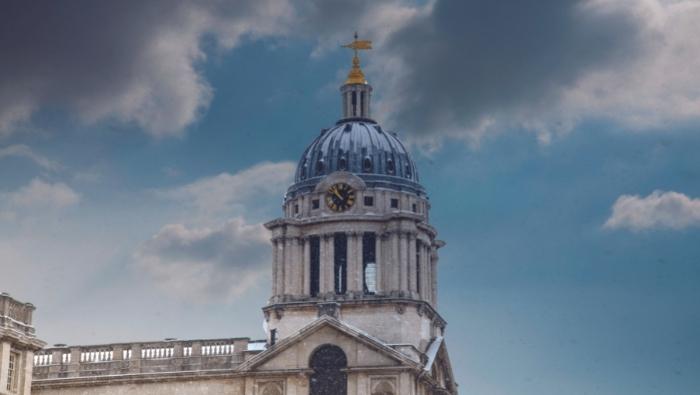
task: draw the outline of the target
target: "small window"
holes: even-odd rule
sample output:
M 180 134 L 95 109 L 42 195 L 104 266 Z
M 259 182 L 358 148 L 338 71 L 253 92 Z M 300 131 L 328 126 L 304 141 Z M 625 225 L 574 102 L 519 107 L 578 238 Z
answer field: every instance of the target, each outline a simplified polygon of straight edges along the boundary
M 345 157 L 344 156 L 339 159 L 338 166 L 339 170 L 346 170 L 347 168 L 347 161 Z
M 395 172 L 395 167 L 393 159 L 391 159 L 391 158 L 387 160 L 387 172 L 390 174 L 394 174 Z
M 322 175 L 324 171 L 325 167 L 325 164 L 323 159 L 321 159 L 317 161 L 316 166 L 316 175 Z
M 390 200 L 390 204 L 391 208 L 399 208 L 399 200 L 395 198 L 393 198 Z
M 307 170 L 307 165 L 305 161 L 300 170 L 300 179 L 302 179 L 302 180 L 306 178 Z
M 405 177 L 410 179 L 412 176 L 411 166 L 407 163 L 405 166 Z
M 272 329 L 270 333 L 270 345 L 275 345 L 275 344 L 277 340 L 277 329 Z
M 319 199 L 313 199 L 311 203 L 312 205 L 312 209 L 318 209 L 320 207 L 320 203 Z
M 363 171 L 366 172 L 371 172 L 372 168 L 372 161 L 370 157 L 368 156 L 366 156 L 363 160 Z
M 364 199 L 364 205 L 367 206 L 373 206 L 374 204 L 373 196 L 365 196 Z
M 299 206 L 300 205 L 296 204 L 294 206 L 294 214 L 298 214 L 299 212 Z M 415 209 L 415 204 L 414 207 Z
M 417 206 L 414 202 L 412 205 L 412 210 L 415 214 L 417 211 Z

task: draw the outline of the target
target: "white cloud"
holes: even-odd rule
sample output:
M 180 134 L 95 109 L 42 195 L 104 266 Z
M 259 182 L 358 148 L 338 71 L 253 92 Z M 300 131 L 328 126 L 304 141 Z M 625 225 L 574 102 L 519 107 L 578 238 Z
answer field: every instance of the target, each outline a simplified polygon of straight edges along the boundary
M 197 209 L 199 213 L 211 218 L 219 217 L 226 213 L 238 215 L 251 208 L 260 206 L 260 199 L 271 198 L 277 202 L 281 200 L 285 190 L 291 182 L 295 168 L 295 164 L 291 162 L 263 162 L 234 174 L 224 173 L 214 176 L 206 177 L 186 185 L 163 191 L 157 191 L 158 195 L 168 199 L 179 201 Z
M 59 164 L 32 150 L 29 146 L 22 144 L 16 144 L 0 148 L 0 159 L 8 157 L 22 157 L 30 160 L 42 168 L 48 170 L 55 171 L 61 168 Z
M 261 224 L 247 224 L 243 218 L 235 218 L 218 227 L 189 227 L 183 224 L 168 224 L 141 246 L 135 254 L 135 267 L 153 277 L 157 284 L 166 291 L 176 296 L 201 301 L 213 300 L 221 297 L 230 300 L 256 285 L 258 280 L 269 271 L 270 259 L 269 233 Z
M 219 298 L 230 300 L 257 285 L 270 268 L 270 253 L 269 232 L 255 218 L 255 212 L 277 210 L 285 190 L 292 180 L 295 165 L 290 162 L 264 162 L 232 174 L 226 173 L 204 178 L 182 186 L 166 190 L 156 191 L 157 196 L 173 201 L 184 206 L 181 212 L 185 213 L 185 217 L 164 226 L 134 253 L 135 268 L 153 278 L 164 290 L 191 300 L 207 301 Z
M 617 199 L 612 208 L 612 214 L 604 224 L 604 228 L 617 229 L 627 229 L 635 231 L 657 228 L 684 229 L 693 226 L 700 226 L 700 199 L 693 199 L 681 193 L 670 191 L 666 192 L 657 190 L 644 198 L 637 195 L 622 195 Z
M 60 182 L 48 182 L 35 178 L 28 184 L 15 191 L 0 195 L 5 205 L 12 208 L 33 209 L 47 208 L 52 209 L 58 209 L 76 205 L 81 199 L 80 195 L 67 185 Z

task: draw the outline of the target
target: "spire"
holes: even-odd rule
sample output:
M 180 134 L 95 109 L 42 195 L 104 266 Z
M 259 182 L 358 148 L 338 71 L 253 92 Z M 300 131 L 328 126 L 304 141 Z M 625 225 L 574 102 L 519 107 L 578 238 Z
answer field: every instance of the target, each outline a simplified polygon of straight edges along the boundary
M 343 47 L 352 49 L 354 52 L 352 63 L 352 67 L 344 84 L 367 84 L 367 81 L 361 69 L 360 65 L 360 61 L 358 51 L 361 50 L 367 50 L 372 49 L 372 42 L 369 40 L 358 40 L 358 35 L 355 31 L 354 41 L 348 44 L 341 46 Z
M 342 97 L 342 114 L 344 119 L 353 118 L 361 118 L 370 119 L 370 100 L 372 91 L 372 87 L 368 83 L 361 69 L 358 51 L 372 49 L 372 42 L 368 40 L 358 40 L 357 31 L 354 36 L 354 41 L 341 47 L 353 49 L 354 53 L 352 63 L 352 67 L 345 82 L 340 89 Z

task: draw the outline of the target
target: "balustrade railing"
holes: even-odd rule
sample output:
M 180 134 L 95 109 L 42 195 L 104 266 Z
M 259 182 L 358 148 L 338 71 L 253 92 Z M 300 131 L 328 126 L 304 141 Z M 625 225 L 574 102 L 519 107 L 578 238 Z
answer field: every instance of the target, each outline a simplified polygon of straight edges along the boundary
M 264 341 L 251 341 L 247 338 L 220 339 L 190 340 L 186 341 L 168 340 L 159 342 L 137 343 L 127 343 L 103 345 L 66 347 L 62 345 L 41 350 L 35 353 L 33 377 L 35 381 L 51 379 L 130 374 L 159 373 L 231 369 L 241 363 L 249 356 L 265 350 Z
M 30 303 L 23 303 L 16 300 L 6 293 L 0 293 L 0 329 L 8 329 L 25 333 L 25 334 L 33 336 L 35 331 L 32 325 L 32 317 L 35 307 Z

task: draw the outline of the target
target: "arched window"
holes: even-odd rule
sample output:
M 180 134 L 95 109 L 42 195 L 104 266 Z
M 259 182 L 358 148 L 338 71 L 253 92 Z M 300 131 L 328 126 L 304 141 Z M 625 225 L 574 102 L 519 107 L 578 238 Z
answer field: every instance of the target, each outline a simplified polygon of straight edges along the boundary
M 406 163 L 405 168 L 405 177 L 410 179 L 411 177 L 412 179 L 412 173 L 410 164 Z
M 327 344 L 320 347 L 312 354 L 309 365 L 314 371 L 309 380 L 310 395 L 347 395 L 347 374 L 341 370 L 347 367 L 347 359 L 345 354 L 342 349 L 335 345 Z
M 345 156 L 341 156 L 338 162 L 338 169 L 341 170 L 347 170 L 347 160 Z
M 382 380 L 375 384 L 372 389 L 371 395 L 395 395 L 395 390 L 393 385 L 390 381 L 386 380 Z
M 283 395 L 283 386 L 281 383 L 275 382 L 269 382 L 271 383 L 266 383 L 262 385 L 260 393 L 262 395 Z
M 322 175 L 325 169 L 325 163 L 324 159 L 319 159 L 316 164 L 316 174 L 317 176 Z

